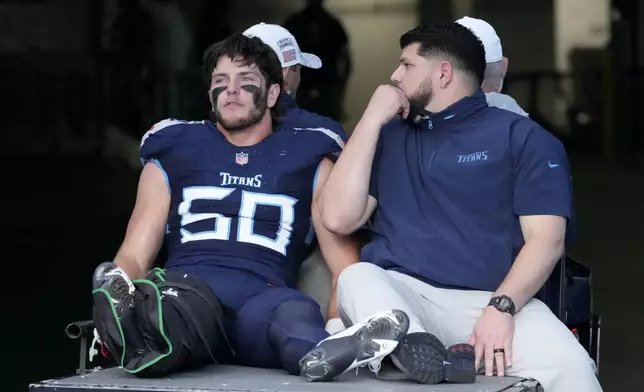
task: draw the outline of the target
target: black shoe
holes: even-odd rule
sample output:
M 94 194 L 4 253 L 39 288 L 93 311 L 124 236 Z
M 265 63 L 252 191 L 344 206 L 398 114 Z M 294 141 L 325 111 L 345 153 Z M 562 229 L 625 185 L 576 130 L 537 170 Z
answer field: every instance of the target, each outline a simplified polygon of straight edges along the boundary
M 380 361 L 394 350 L 400 341 L 407 333 L 409 326 L 409 317 L 401 310 L 391 310 L 376 314 L 365 321 L 329 337 L 321 342 L 300 360 L 300 373 L 309 381 L 327 381 L 355 368 Z
M 458 344 L 446 348 L 437 337 L 429 333 L 422 332 L 409 334 L 403 338 L 394 352 L 390 356 L 394 364 L 409 378 L 423 384 L 436 384 L 444 381 L 452 383 L 472 383 L 476 382 L 475 356 L 474 347 L 468 344 Z

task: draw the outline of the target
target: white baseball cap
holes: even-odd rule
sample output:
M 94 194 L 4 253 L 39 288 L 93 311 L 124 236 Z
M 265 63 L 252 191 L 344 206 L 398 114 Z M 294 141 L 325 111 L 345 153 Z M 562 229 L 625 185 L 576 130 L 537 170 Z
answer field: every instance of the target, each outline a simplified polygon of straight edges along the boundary
M 488 23 L 483 20 L 469 17 L 466 16 L 456 21 L 458 23 L 468 28 L 482 41 L 485 51 L 486 63 L 491 63 L 501 61 L 503 57 L 501 42 L 494 28 Z
M 263 42 L 271 47 L 275 51 L 279 58 L 283 68 L 300 64 L 305 67 L 317 69 L 322 68 L 322 61 L 318 56 L 308 53 L 302 53 L 294 36 L 286 29 L 278 25 L 272 24 L 267 24 L 262 22 L 251 27 L 244 31 L 243 35 L 250 37 L 255 37 L 260 38 Z

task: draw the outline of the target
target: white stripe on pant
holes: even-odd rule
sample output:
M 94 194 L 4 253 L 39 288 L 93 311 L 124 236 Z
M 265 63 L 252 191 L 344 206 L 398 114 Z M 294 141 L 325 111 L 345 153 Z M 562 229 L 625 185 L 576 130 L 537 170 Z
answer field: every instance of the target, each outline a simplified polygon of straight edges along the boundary
M 387 271 L 370 263 L 361 262 L 353 265 L 343 271 L 338 282 L 338 304 L 352 323 L 359 322 L 379 311 L 390 309 L 404 310 L 410 317 L 410 332 L 426 331 L 435 335 L 447 346 L 467 341 L 479 316 L 491 297 L 492 292 L 443 289 L 436 288 L 412 277 L 393 271 Z M 540 382 L 546 392 L 564 392 L 576 390 L 587 392 L 601 391 L 592 359 L 564 324 L 540 301 L 533 299 L 515 316 L 515 328 L 513 344 L 513 365 L 505 371 L 507 375 L 533 378 Z

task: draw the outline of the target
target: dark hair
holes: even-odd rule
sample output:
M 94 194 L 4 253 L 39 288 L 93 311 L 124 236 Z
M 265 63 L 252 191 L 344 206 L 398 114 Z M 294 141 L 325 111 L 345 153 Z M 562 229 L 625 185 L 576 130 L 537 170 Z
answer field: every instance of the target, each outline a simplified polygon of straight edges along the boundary
M 267 45 L 260 39 L 256 37 L 251 38 L 246 36 L 241 33 L 234 33 L 225 39 L 210 46 L 204 51 L 203 60 L 209 87 L 213 71 L 221 57 L 226 56 L 232 59 L 239 59 L 244 66 L 256 65 L 266 81 L 265 84 L 266 91 L 272 84 L 278 84 L 281 88 L 283 85 L 283 78 L 281 62 L 271 47 Z M 271 114 L 274 124 L 277 123 L 281 114 L 281 108 L 278 101 L 271 110 Z
M 484 45 L 470 29 L 455 22 L 436 24 L 426 24 L 413 29 L 402 35 L 400 39 L 400 45 L 401 49 L 415 43 L 421 44 L 418 53 L 422 57 L 441 57 L 449 59 L 454 68 L 469 74 L 477 82 L 476 86 L 480 87 L 483 81 L 486 66 Z

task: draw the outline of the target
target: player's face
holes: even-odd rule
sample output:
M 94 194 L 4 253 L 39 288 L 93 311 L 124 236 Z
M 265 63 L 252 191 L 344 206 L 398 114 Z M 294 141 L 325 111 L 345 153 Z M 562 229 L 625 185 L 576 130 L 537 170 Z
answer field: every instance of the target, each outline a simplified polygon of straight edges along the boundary
M 210 97 L 213 110 L 217 122 L 225 129 L 231 132 L 243 130 L 260 122 L 275 102 L 269 103 L 265 80 L 256 65 L 243 65 L 240 61 L 236 61 L 224 55 L 219 60 L 211 76 Z
M 422 109 L 428 106 L 433 96 L 432 71 L 432 64 L 425 57 L 418 55 L 419 44 L 412 44 L 403 49 L 399 65 L 390 78 L 405 94 L 409 100 L 411 106 L 415 109 Z

